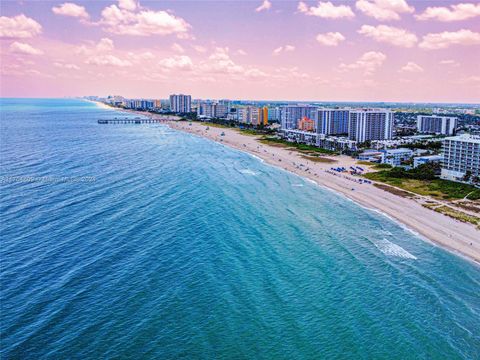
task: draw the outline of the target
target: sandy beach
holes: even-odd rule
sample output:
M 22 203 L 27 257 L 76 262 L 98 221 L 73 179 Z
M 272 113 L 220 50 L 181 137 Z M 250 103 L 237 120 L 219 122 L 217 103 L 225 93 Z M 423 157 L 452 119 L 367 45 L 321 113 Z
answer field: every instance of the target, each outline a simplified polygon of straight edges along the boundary
M 480 264 L 480 231 L 473 225 L 461 222 L 423 207 L 419 201 L 395 195 L 389 192 L 379 189 L 371 184 L 359 183 L 357 178 L 329 171 L 331 167 L 342 166 L 346 168 L 357 164 L 356 160 L 347 156 L 321 156 L 326 159 L 330 159 L 334 162 L 314 162 L 298 152 L 290 150 L 286 148 L 263 144 L 258 141 L 258 137 L 242 134 L 236 129 L 214 127 L 207 124 L 195 122 L 190 123 L 183 121 L 171 121 L 167 123 L 171 128 L 204 137 L 259 157 L 268 163 L 309 179 L 320 185 L 328 188 L 344 195 L 348 198 L 367 208 L 378 211 L 394 219 L 419 235 L 457 254 L 468 258 Z

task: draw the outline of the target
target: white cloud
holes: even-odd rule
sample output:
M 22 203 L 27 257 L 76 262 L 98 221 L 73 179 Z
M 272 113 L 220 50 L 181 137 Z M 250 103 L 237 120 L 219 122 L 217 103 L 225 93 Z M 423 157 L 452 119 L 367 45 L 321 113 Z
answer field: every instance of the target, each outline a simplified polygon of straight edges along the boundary
M 105 51 L 110 51 L 114 49 L 114 44 L 112 40 L 108 38 L 103 38 L 97 43 L 96 48 L 97 50 L 102 52 Z
M 385 25 L 372 26 L 368 25 L 363 25 L 357 32 L 361 34 L 373 39 L 378 42 L 388 43 L 395 46 L 406 47 L 412 47 L 416 44 L 418 40 L 416 35 L 404 29 L 399 28 Z
M 129 10 L 127 11 L 132 11 L 136 10 L 137 6 L 138 6 L 135 0 L 119 0 L 119 7 L 122 9 Z
M 362 70 L 365 75 L 370 75 L 374 73 L 378 68 L 382 66 L 387 57 L 381 52 L 370 51 L 363 54 L 356 62 L 349 64 L 343 64 L 345 63 L 340 64 L 340 69 L 345 71 L 358 69 Z
M 400 14 L 405 13 L 412 13 L 416 10 L 408 4 L 406 0 L 358 0 L 355 7 L 366 15 L 374 18 L 381 21 L 396 20 L 400 20 Z
M 158 11 L 149 10 L 139 6 L 133 1 L 128 1 L 124 0 L 119 2 L 119 6 L 115 5 L 111 5 L 103 9 L 101 23 L 106 31 L 116 34 L 121 35 L 148 36 L 153 35 L 166 35 L 175 34 L 179 37 L 183 38 L 188 37 L 188 32 L 191 27 L 184 19 L 162 10 Z
M 400 70 L 402 72 L 416 73 L 420 73 L 424 71 L 424 69 L 420 66 L 417 64 L 413 62 L 408 62 L 407 64 L 403 66 Z
M 345 38 L 341 33 L 337 32 L 327 32 L 329 33 L 319 34 L 317 35 L 316 40 L 321 44 L 327 46 L 336 46 L 341 42 L 345 40 Z
M 349 6 L 345 5 L 340 5 L 336 6 L 331 2 L 324 2 L 320 1 L 316 7 L 314 6 L 309 7 L 307 4 L 302 1 L 300 1 L 297 7 L 298 11 L 307 15 L 320 17 L 323 18 L 335 19 L 342 18 L 353 18 L 355 15 Z
M 246 56 L 247 54 L 247 52 L 242 49 L 239 49 L 235 52 L 239 55 Z
M 438 63 L 441 65 L 446 65 L 456 67 L 460 66 L 460 65 L 457 61 L 450 59 L 445 59 L 447 60 L 442 60 Z
M 213 53 L 209 56 L 208 61 L 201 64 L 201 69 L 208 72 L 228 74 L 239 74 L 244 72 L 245 70 L 242 66 L 235 63 L 230 57 L 228 48 L 217 47 Z
M 255 10 L 256 12 L 260 12 L 265 10 L 269 10 L 270 9 L 272 5 L 270 1 L 268 0 L 264 0 L 261 5 L 256 8 Z
M 29 44 L 25 43 L 17 42 L 16 41 L 11 44 L 9 48 L 12 53 L 22 54 L 31 55 L 42 55 L 43 51 L 39 49 L 35 48 Z
M 123 60 L 113 55 L 109 54 L 98 54 L 100 55 L 95 55 L 90 57 L 86 60 L 86 64 L 93 65 L 104 66 L 123 67 L 127 67 L 132 65 L 132 63 L 131 62 L 127 60 Z
M 176 43 L 174 43 L 173 45 L 172 43 L 171 49 L 175 52 L 180 53 L 184 53 L 185 51 L 185 50 L 180 44 Z
M 200 53 L 204 53 L 208 50 L 203 46 L 199 45 L 193 45 L 194 50 L 195 50 Z
M 453 32 L 446 31 L 441 33 L 431 33 L 423 36 L 422 41 L 419 45 L 419 47 L 427 50 L 442 49 L 448 48 L 452 45 L 480 45 L 480 33 L 465 29 L 462 29 L 457 31 Z
M 163 59 L 158 63 L 164 68 L 168 69 L 168 70 L 172 69 L 189 70 L 192 68 L 193 64 L 191 58 L 185 55 L 175 55 L 175 56 Z
M 42 26 L 36 21 L 31 18 L 27 17 L 23 14 L 12 17 L 0 16 L 0 38 L 30 38 L 40 34 L 42 30 Z
M 291 52 L 295 50 L 295 46 L 291 45 L 284 45 L 286 46 L 281 46 L 273 50 L 273 54 L 276 55 L 278 55 L 283 52 Z
M 84 6 L 76 5 L 78 4 L 66 2 L 56 7 L 52 7 L 52 10 L 54 14 L 60 15 L 80 18 L 83 19 L 88 19 L 89 15 Z
M 80 67 L 74 64 L 66 63 L 55 62 L 54 65 L 56 67 L 64 69 L 73 70 L 80 70 Z
M 459 21 L 469 19 L 475 17 L 480 16 L 480 3 L 475 4 L 471 3 L 462 3 L 450 5 L 450 8 L 446 7 L 430 7 L 426 8 L 422 14 L 414 16 L 419 20 L 435 20 L 447 22 L 454 21 Z

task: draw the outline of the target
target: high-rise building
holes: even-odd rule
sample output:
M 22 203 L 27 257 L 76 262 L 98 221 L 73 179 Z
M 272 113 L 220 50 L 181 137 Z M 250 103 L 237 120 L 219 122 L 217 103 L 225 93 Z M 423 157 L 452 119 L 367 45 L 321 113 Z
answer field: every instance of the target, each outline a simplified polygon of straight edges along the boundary
M 259 121 L 263 126 L 267 126 L 268 125 L 269 115 L 268 107 L 264 106 L 264 107 L 260 109 L 260 121 Z
M 281 108 L 279 107 L 272 107 L 268 109 L 268 121 L 271 122 L 280 122 L 281 120 Z
M 445 179 L 456 181 L 462 180 L 467 173 L 470 172 L 472 176 L 480 176 L 480 136 L 470 135 L 467 134 L 459 136 L 444 138 L 442 149 L 443 155 L 443 161 L 441 173 L 441 177 Z
M 178 94 L 178 95 L 174 94 L 170 96 L 170 109 L 172 112 L 179 113 L 187 113 L 191 112 L 191 96 L 189 95 Z
M 374 109 L 365 109 L 361 110 L 350 110 L 349 114 L 348 133 L 349 139 L 354 140 L 360 143 L 372 140 L 385 140 L 392 139 L 393 135 L 394 116 L 392 110 Z
M 417 130 L 421 133 L 437 134 L 446 135 L 453 135 L 457 126 L 457 117 L 450 117 L 430 115 L 417 115 Z
M 238 122 L 246 124 L 250 124 L 256 126 L 260 125 L 262 113 L 261 108 L 256 107 L 252 106 L 243 106 L 245 107 L 241 107 L 237 108 L 237 118 Z
M 316 133 L 328 135 L 347 134 L 348 133 L 349 113 L 349 109 L 318 109 L 316 112 L 315 120 L 316 126 Z
M 281 109 L 281 125 L 282 129 L 293 129 L 297 128 L 299 122 L 303 117 L 307 117 L 311 119 L 315 117 L 315 112 L 318 107 L 308 106 L 283 106 Z
M 157 109 L 161 109 L 162 107 L 161 101 L 160 99 L 156 99 L 152 102 L 154 103 L 154 108 Z

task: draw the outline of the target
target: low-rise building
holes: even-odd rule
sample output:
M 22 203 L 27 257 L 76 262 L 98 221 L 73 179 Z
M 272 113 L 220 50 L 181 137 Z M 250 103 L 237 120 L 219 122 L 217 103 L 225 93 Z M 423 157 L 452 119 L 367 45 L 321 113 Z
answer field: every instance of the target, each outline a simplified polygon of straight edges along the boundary
M 325 149 L 335 151 L 353 151 L 357 150 L 357 144 L 355 141 L 351 140 L 346 137 L 331 136 L 327 136 L 324 134 L 319 134 L 314 132 L 295 129 L 282 129 L 281 133 L 284 138 L 288 141 L 300 143 L 304 143 L 310 145 L 316 146 Z
M 424 156 L 414 157 L 413 160 L 414 161 L 413 164 L 414 168 L 416 168 L 421 165 L 428 163 L 441 163 L 443 159 L 443 156 L 441 155 L 432 155 L 428 156 Z
M 400 148 L 396 149 L 391 149 L 381 150 L 382 156 L 381 163 L 388 164 L 395 167 L 403 165 L 405 161 L 407 161 L 411 159 L 413 155 L 413 150 L 406 148 Z
M 304 117 L 299 121 L 298 128 L 299 130 L 308 131 L 314 131 L 314 122 L 313 120 L 308 118 L 309 117 Z

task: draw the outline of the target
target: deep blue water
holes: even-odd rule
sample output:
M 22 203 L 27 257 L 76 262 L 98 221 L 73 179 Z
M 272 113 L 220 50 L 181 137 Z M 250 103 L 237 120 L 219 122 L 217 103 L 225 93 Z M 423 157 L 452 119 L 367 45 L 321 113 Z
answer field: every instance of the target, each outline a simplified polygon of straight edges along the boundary
M 340 196 L 242 153 L 198 137 L 174 131 L 160 125 L 97 125 L 97 119 L 124 115 L 78 100 L 2 99 L 0 129 L 1 151 L 0 207 L 1 221 L 1 359 L 98 359 L 102 358 L 167 359 L 476 359 L 480 358 L 480 268 L 425 241 L 380 214 L 362 208 Z

